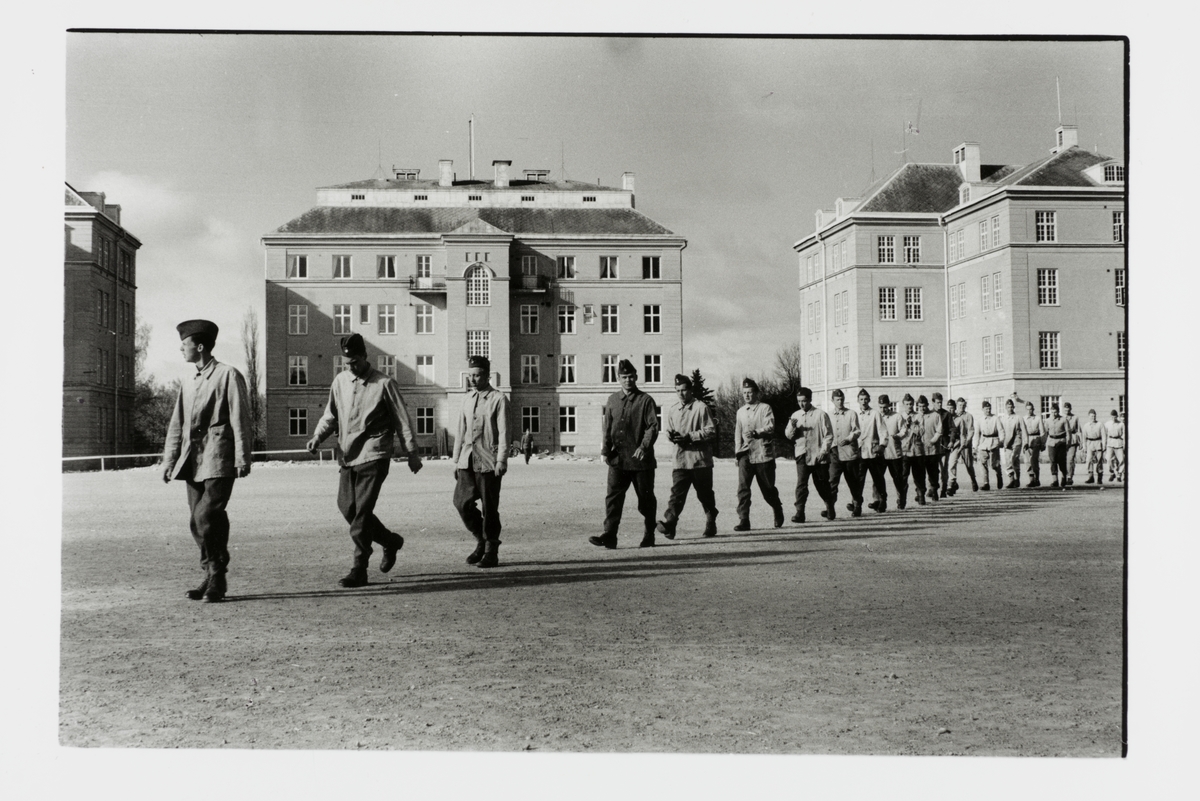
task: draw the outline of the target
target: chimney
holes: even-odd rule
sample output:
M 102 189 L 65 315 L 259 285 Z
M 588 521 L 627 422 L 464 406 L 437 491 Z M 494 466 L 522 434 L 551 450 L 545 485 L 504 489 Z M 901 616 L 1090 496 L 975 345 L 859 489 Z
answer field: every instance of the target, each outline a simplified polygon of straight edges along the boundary
M 1056 146 L 1050 150 L 1050 154 L 1056 154 L 1071 147 L 1078 145 L 1078 130 L 1076 125 L 1059 125 L 1056 129 Z
M 954 151 L 954 163 L 958 168 L 964 182 L 971 183 L 978 183 L 981 179 L 981 167 L 980 148 L 979 143 L 967 142 L 959 145 Z
M 508 169 L 511 165 L 511 160 L 494 160 L 492 163 L 495 170 L 495 179 L 494 183 L 497 188 L 510 186 L 509 180 Z
M 625 191 L 634 192 L 635 182 L 635 174 L 631 172 L 624 172 L 622 175 L 622 189 Z
M 452 187 L 454 178 L 452 169 L 453 161 L 448 159 L 444 159 L 438 161 L 439 173 L 439 186 L 444 187 Z

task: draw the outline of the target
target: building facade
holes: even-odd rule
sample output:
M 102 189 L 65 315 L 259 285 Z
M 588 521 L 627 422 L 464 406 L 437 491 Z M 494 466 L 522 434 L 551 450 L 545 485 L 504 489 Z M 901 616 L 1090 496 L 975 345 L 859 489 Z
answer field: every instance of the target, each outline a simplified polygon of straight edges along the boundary
M 1071 402 L 1077 414 L 1095 407 L 1102 417 L 1112 408 L 1124 414 L 1126 362 L 1126 260 L 1124 164 L 1078 147 L 1075 127 L 1059 126 L 1050 155 L 1030 165 L 983 165 L 978 143 L 962 143 L 949 164 L 907 164 L 857 198 L 839 198 L 834 210 L 817 212 L 815 232 L 797 242 L 804 379 L 822 397 L 839 387 L 852 399 L 860 387 L 897 397 L 942 391 L 947 397 L 964 397 L 973 411 L 987 398 L 998 413 L 1013 394 L 1044 412 L 1059 400 Z
M 602 409 L 607 396 L 617 390 L 617 362 L 629 358 L 641 371 L 640 385 L 661 405 L 673 398 L 673 376 L 682 370 L 682 254 L 686 241 L 634 209 L 633 174 L 624 174 L 621 189 L 551 178 L 548 170 L 526 170 L 522 179 L 509 179 L 509 161 L 494 161 L 494 180 L 456 180 L 451 160 L 442 160 L 437 179 L 421 179 L 418 169 L 396 169 L 393 178 L 362 181 L 318 189 L 318 206 L 263 237 L 266 279 L 266 422 L 268 450 L 302 448 L 323 411 L 333 375 L 344 367 L 337 345 L 342 335 L 362 333 L 375 366 L 399 380 L 423 453 L 446 454 L 453 448 L 453 420 L 462 398 L 468 356 L 478 353 L 490 357 L 493 384 L 510 396 L 512 437 L 530 429 L 539 451 L 600 452 Z
M 120 225 L 121 206 L 107 203 L 105 193 L 77 191 L 68 184 L 65 188 L 64 300 L 63 457 L 130 453 L 133 439 L 133 416 L 136 316 L 136 253 L 142 243 Z

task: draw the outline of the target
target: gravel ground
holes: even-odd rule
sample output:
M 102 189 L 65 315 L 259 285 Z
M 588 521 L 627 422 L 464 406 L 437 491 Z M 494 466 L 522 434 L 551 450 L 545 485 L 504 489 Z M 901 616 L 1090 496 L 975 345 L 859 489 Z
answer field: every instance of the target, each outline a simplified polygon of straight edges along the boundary
M 454 474 L 448 461 L 430 461 L 417 477 L 396 463 L 376 513 L 408 540 L 391 574 L 380 574 L 372 557 L 370 586 L 348 591 L 335 586 L 349 564 L 351 543 L 335 505 L 335 465 L 262 464 L 234 490 L 228 601 L 201 605 L 182 596 L 200 577 L 181 483 L 164 486 L 155 468 L 64 475 L 59 743 L 82 747 L 795 754 L 1114 756 L 1121 755 L 1123 492 L 1120 488 L 970 492 L 921 508 L 821 522 L 811 496 L 808 524 L 774 529 L 756 490 L 751 533 L 734 534 L 736 470 L 728 461 L 716 466 L 720 537 L 701 540 L 702 514 L 693 496 L 684 512 L 678 540 L 643 550 L 632 492 L 618 551 L 587 545 L 603 516 L 603 463 L 559 458 L 515 463 L 503 486 L 501 568 L 485 571 L 463 563 L 473 544 L 450 505 Z M 661 514 L 667 496 L 669 469 L 656 476 Z M 779 484 L 790 492 L 795 475 L 780 461 Z

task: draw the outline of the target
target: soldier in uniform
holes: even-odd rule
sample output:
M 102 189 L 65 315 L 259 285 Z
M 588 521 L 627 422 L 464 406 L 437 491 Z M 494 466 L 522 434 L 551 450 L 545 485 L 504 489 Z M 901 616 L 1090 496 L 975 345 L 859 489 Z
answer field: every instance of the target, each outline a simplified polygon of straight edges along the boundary
M 884 459 L 896 493 L 896 508 L 903 511 L 906 507 L 908 484 L 907 462 L 904 455 L 904 449 L 908 434 L 907 418 L 896 411 L 887 394 L 880 394 L 879 399 L 883 429 Z
M 961 460 L 971 481 L 972 491 L 978 491 L 979 487 L 976 479 L 974 467 L 974 454 L 975 426 L 973 416 L 966 411 L 967 401 L 961 397 L 956 400 L 956 413 L 953 419 L 953 424 L 956 430 L 953 447 L 950 458 L 950 470 L 951 476 L 949 494 L 954 495 L 958 488 L 957 472 Z
M 1070 402 L 1063 402 L 1063 416 L 1066 421 L 1068 433 L 1066 463 L 1066 486 L 1073 485 L 1073 479 L 1077 458 L 1082 444 L 1081 433 L 1081 426 L 1079 418 L 1073 414 Z
M 212 354 L 219 328 L 208 320 L 189 320 L 177 325 L 183 357 L 197 369 L 192 379 L 183 381 L 174 406 L 165 441 L 163 461 L 163 481 L 168 484 L 172 479 L 186 481 L 190 514 L 189 527 L 199 551 L 204 576 L 199 586 L 186 592 L 187 598 L 209 602 L 222 602 L 227 590 L 229 521 L 226 509 L 236 478 L 246 477 L 251 469 L 253 430 L 247 386 L 239 371 L 214 359 Z
M 902 400 L 906 425 L 906 434 L 902 441 L 904 459 L 903 470 L 906 477 L 911 476 L 915 489 L 915 499 L 918 505 L 926 505 L 926 482 L 925 449 L 923 435 L 923 415 L 913 410 L 913 397 L 906 393 Z
M 1067 485 L 1067 443 L 1070 436 L 1065 418 L 1060 415 L 1059 405 L 1055 402 L 1051 407 L 1051 416 L 1045 423 L 1047 450 L 1051 468 L 1052 480 L 1051 487 L 1065 489 Z
M 745 404 L 738 409 L 735 422 L 734 445 L 739 477 L 737 513 L 740 521 L 733 527 L 735 531 L 750 531 L 749 513 L 751 502 L 751 481 L 756 481 L 764 499 L 774 512 L 774 525 L 777 529 L 784 524 L 784 515 L 778 491 L 775 485 L 775 461 L 771 442 L 775 434 L 775 424 L 773 411 L 769 405 L 761 402 L 759 387 L 753 379 L 745 378 L 742 383 L 742 397 Z
M 925 455 L 923 461 L 929 484 L 927 495 L 933 501 L 939 500 L 939 482 L 941 474 L 945 435 L 943 428 L 943 417 L 940 410 L 931 410 L 927 399 L 922 394 L 917 401 L 922 443 Z
M 829 467 L 829 482 L 830 500 L 836 508 L 839 482 L 843 475 L 853 502 L 847 505 L 847 510 L 855 517 L 860 517 L 862 512 L 862 486 L 859 479 L 859 473 L 862 468 L 858 441 L 861 433 L 857 414 L 844 406 L 844 392 L 840 389 L 835 389 L 832 394 L 834 410 L 830 417 L 833 430 L 834 445 L 832 449 Z
M 832 425 L 828 414 L 811 405 L 811 389 L 800 386 L 795 395 L 800 408 L 789 419 L 784 432 L 786 437 L 795 442 L 794 451 L 797 470 L 797 483 L 795 493 L 795 513 L 791 522 L 804 523 L 809 479 L 810 475 L 819 496 L 827 507 L 820 514 L 830 521 L 836 518 L 834 502 L 836 496 L 830 486 L 829 469 L 834 440 Z
M 623 359 L 619 362 L 618 375 L 622 390 L 611 395 L 604 406 L 602 455 L 609 467 L 605 502 L 606 514 L 602 536 L 589 537 L 590 544 L 610 549 L 616 549 L 618 531 L 628 487 L 632 484 L 638 501 L 638 509 L 643 518 L 644 532 L 639 547 L 654 547 L 657 503 L 654 491 L 655 458 L 654 447 L 658 432 L 657 411 L 655 401 L 637 387 L 637 370 L 630 361 Z
M 932 405 L 932 411 L 941 416 L 942 436 L 938 444 L 939 468 L 940 484 L 935 483 L 935 489 L 940 489 L 940 494 L 943 498 L 954 494 L 954 488 L 950 487 L 949 466 L 951 454 L 957 445 L 958 432 L 954 422 L 953 402 L 950 409 L 944 408 L 942 395 L 938 390 L 931 395 Z
M 476 541 L 476 547 L 465 561 L 481 568 L 498 567 L 499 535 L 502 527 L 498 511 L 502 479 L 508 468 L 508 401 L 504 394 L 490 385 L 490 360 L 483 356 L 474 355 L 468 358 L 467 383 L 468 387 L 458 419 L 453 455 L 456 481 L 453 503 L 463 522 Z M 482 503 L 482 511 L 476 506 Z
M 390 469 L 395 437 L 399 435 L 406 451 L 409 469 L 415 475 L 422 466 L 407 411 L 396 380 L 371 367 L 364 340 L 359 333 L 340 339 L 340 348 L 350 367 L 334 376 L 326 409 L 306 447 L 313 454 L 328 435 L 336 430 L 339 464 L 338 508 L 350 527 L 350 534 L 354 547 L 351 569 L 338 583 L 343 588 L 361 587 L 368 583 L 366 570 L 373 543 L 380 545 L 383 553 L 378 569 L 386 573 L 394 566 L 397 553 L 404 545 L 404 537 L 386 528 L 374 513 L 379 494 Z
M 1118 417 L 1117 410 L 1112 410 L 1110 414 L 1111 420 L 1104 424 L 1106 440 L 1106 460 L 1108 464 L 1109 480 L 1125 482 L 1125 425 Z
M 712 445 L 716 438 L 715 425 L 707 404 L 694 397 L 692 378 L 679 373 L 675 377 L 675 389 L 679 399 L 668 408 L 665 418 L 666 437 L 674 446 L 674 455 L 671 492 L 664 518 L 657 524 L 657 532 L 669 539 L 675 539 L 677 522 L 686 502 L 688 490 L 694 485 L 697 497 L 705 513 L 706 521 L 703 537 L 716 537 L 716 520 L 718 515 L 713 488 L 713 464 Z
M 867 506 L 880 514 L 887 509 L 887 494 L 886 483 L 887 463 L 885 458 L 887 434 L 882 411 L 870 408 L 871 393 L 862 388 L 858 394 L 859 411 L 858 416 L 860 433 L 859 440 L 860 451 L 858 484 L 860 497 L 864 495 L 865 483 L 869 472 L 873 486 L 873 501 Z M 880 395 L 881 408 L 886 396 Z
M 1081 426 L 1081 435 L 1087 463 L 1088 478 L 1085 483 L 1089 484 L 1094 483 L 1102 484 L 1104 472 L 1104 458 L 1107 447 L 1107 434 L 1105 426 L 1098 422 L 1095 409 L 1088 409 L 1089 422 Z
M 1020 465 L 1022 448 L 1027 437 L 1023 420 L 1015 413 L 1014 401 L 1010 398 L 1005 401 L 1005 413 L 999 420 L 1001 444 L 1004 451 L 1003 459 L 1008 480 L 1007 489 L 1020 488 Z
M 1046 444 L 1046 427 L 1041 415 L 1037 413 L 1032 402 L 1026 402 L 1026 415 L 1023 420 L 1026 435 L 1025 444 L 1025 450 L 1028 455 L 1028 463 L 1029 487 L 1040 487 L 1040 458 Z
M 533 447 L 533 436 L 531 431 L 527 429 L 522 433 L 521 444 L 521 449 L 523 453 L 525 464 L 529 463 Z
M 984 412 L 977 428 L 977 443 L 976 448 L 979 460 L 982 466 L 982 490 L 986 491 L 990 490 L 989 469 L 994 473 L 998 489 L 1002 489 L 1004 485 L 1004 477 L 1001 471 L 1000 460 L 1000 446 L 1001 430 L 998 417 L 992 414 L 992 408 L 989 401 L 985 400 L 981 404 Z

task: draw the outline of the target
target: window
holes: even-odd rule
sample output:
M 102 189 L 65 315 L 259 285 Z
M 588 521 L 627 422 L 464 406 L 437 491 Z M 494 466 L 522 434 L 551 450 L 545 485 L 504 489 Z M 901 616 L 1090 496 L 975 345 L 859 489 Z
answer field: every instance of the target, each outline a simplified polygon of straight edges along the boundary
M 607 384 L 616 384 L 618 381 L 618 356 L 614 354 L 604 354 L 602 357 L 602 383 Z
M 379 372 L 393 379 L 397 378 L 396 371 L 396 363 L 395 356 L 382 354 L 377 356 L 377 368 Z
M 378 332 L 381 334 L 396 334 L 396 308 L 395 304 L 379 304 L 377 316 L 378 322 Z
M 661 278 L 660 267 L 660 256 L 646 256 L 642 258 L 642 276 L 644 280 L 654 279 L 656 280 Z
M 431 435 L 435 433 L 434 420 L 434 407 L 418 407 L 416 410 L 416 434 L 421 435 Z
M 1124 416 L 1126 412 L 1125 395 L 1122 394 L 1118 396 L 1118 411 L 1121 416 Z
M 300 386 L 308 384 L 308 356 L 289 356 L 289 385 Z
M 298 305 L 289 305 L 289 324 L 288 333 L 291 335 L 306 335 L 308 331 L 308 305 L 304 304 Z
M 576 334 L 576 307 L 572 304 L 558 305 L 558 333 L 563 334 Z
M 416 324 L 416 334 L 431 334 L 435 333 L 434 324 L 434 310 L 432 304 L 415 304 Z
M 490 306 L 490 275 L 487 268 L 478 264 L 468 269 L 466 281 L 466 306 Z
M 540 357 L 537 355 L 530 355 L 526 354 L 521 356 L 521 380 L 522 384 L 540 384 Z
M 834 298 L 835 303 L 834 310 L 834 326 L 837 327 L 841 325 L 842 311 L 842 297 L 840 293 L 835 293 Z
M 952 285 L 950 288 L 950 300 L 949 304 L 950 312 L 950 319 L 953 320 L 957 319 L 958 315 L 958 303 L 959 285 Z
M 308 430 L 307 409 L 289 408 L 289 435 L 294 436 L 307 436 Z
M 846 240 L 844 240 L 840 243 L 840 247 L 842 258 L 842 263 L 843 269 L 849 268 L 850 264 L 848 257 L 848 245 Z
M 1112 211 L 1112 230 L 1113 242 L 1122 243 L 1125 241 L 1125 226 L 1124 221 L 1125 215 L 1124 211 Z
M 414 201 L 423 201 L 428 200 L 428 194 L 415 194 L 413 197 Z
M 998 215 L 991 218 L 991 224 L 992 234 L 991 238 L 993 247 L 996 247 L 1000 245 L 1000 218 Z
M 366 326 L 370 321 L 370 304 L 361 304 L 359 308 L 360 309 L 359 318 L 360 324 Z
M 958 259 L 962 259 L 966 257 L 965 246 L 965 229 L 959 229 L 956 233 Z
M 993 297 L 993 301 L 992 305 L 993 309 L 998 310 L 1001 308 L 1001 274 L 998 272 L 992 274 Z
M 991 311 L 992 292 L 991 287 L 991 276 L 987 274 L 981 275 L 981 309 L 984 311 Z
M 560 433 L 576 433 L 576 406 L 559 406 L 559 427 Z
M 814 317 L 813 310 L 813 304 L 809 303 L 806 308 L 805 318 L 807 322 L 807 333 L 811 334 L 815 333 Z
M 662 380 L 661 371 L 661 355 L 655 354 L 646 354 L 644 357 L 644 366 L 643 381 L 647 384 L 660 384 Z
M 1117 334 L 1117 344 L 1118 368 L 1125 369 L 1127 365 L 1126 358 L 1126 332 L 1120 330 Z
M 897 377 L 897 346 L 893 344 L 880 345 L 880 373 L 881 377 Z
M 841 365 L 841 373 L 840 378 L 843 380 L 848 380 L 850 376 L 850 354 L 851 348 L 848 346 L 843 349 Z
M 466 332 L 467 338 L 467 357 L 479 355 L 490 359 L 490 331 L 484 330 L 469 330 Z
M 951 363 L 950 370 L 952 378 L 957 378 L 959 375 L 959 343 L 955 342 L 950 344 L 951 354 Z
M 535 335 L 539 334 L 540 328 L 540 321 L 539 306 L 536 304 L 526 304 L 520 306 L 520 333 L 524 335 Z
M 907 235 L 903 237 L 904 255 L 904 259 L 905 263 L 914 264 L 920 262 L 921 258 L 920 236 L 909 236 Z
M 334 373 L 335 377 L 339 373 L 349 369 L 349 360 L 344 356 L 339 354 L 334 356 Z
M 395 259 L 395 255 L 383 256 L 377 256 L 377 278 L 384 279 L 396 279 Z
M 850 321 L 850 317 L 849 313 L 850 307 L 849 294 L 848 290 L 841 292 L 842 300 L 842 325 L 848 325 Z
M 540 408 L 536 406 L 522 406 L 522 431 L 528 431 L 534 434 L 540 433 Z
M 415 257 L 416 263 L 416 276 L 419 283 L 423 280 L 427 281 L 431 280 L 431 257 L 428 255 L 418 255 Z
M 333 258 L 333 278 L 338 279 L 348 279 L 352 277 L 351 262 L 351 256 L 347 255 L 335 255 Z
M 532 276 L 537 275 L 537 256 L 535 255 L 526 254 L 521 256 L 522 274 L 528 276 Z
M 992 354 L 992 340 L 990 336 L 982 337 L 983 370 L 984 374 L 992 372 L 993 367 Z
M 420 385 L 429 385 L 433 384 L 435 380 L 434 365 L 434 355 L 416 355 L 417 375 L 417 379 L 416 383 Z
M 956 232 L 949 232 L 947 239 L 948 248 L 948 252 L 947 256 L 948 260 L 952 262 L 958 259 Z
M 896 289 L 893 287 L 879 287 L 879 315 L 881 321 L 896 320 Z
M 612 305 L 604 305 L 600 306 L 600 333 L 620 333 L 619 307 L 613 302 Z
M 618 257 L 614 256 L 600 256 L 600 279 L 618 279 Z
M 966 341 L 959 341 L 960 369 L 960 376 L 966 377 L 968 373 L 967 364 L 967 345 Z
M 814 324 L 816 331 L 821 332 L 822 327 L 821 300 L 814 301 Z
M 906 375 L 909 377 L 923 377 L 923 345 L 919 344 L 906 345 Z
M 905 320 L 923 320 L 923 289 L 920 287 L 905 287 Z
M 558 279 L 573 279 L 576 277 L 575 270 L 575 256 L 559 256 L 557 259 L 557 275 Z
M 643 305 L 644 333 L 661 333 L 661 316 L 660 305 Z
M 832 266 L 832 271 L 837 272 L 840 268 L 840 252 L 836 245 L 831 248 L 833 261 Z
M 891 235 L 877 236 L 877 254 L 879 263 L 895 263 L 895 252 L 894 241 L 895 237 Z
M 572 384 L 576 383 L 576 356 L 572 355 L 560 354 L 559 384 Z
M 1051 405 L 1060 405 L 1060 395 L 1042 395 L 1040 398 L 1040 411 L 1043 416 L 1047 416 L 1051 414 Z
M 468 197 L 469 201 L 481 201 L 482 199 L 482 195 L 469 195 Z
M 351 306 L 347 304 L 333 304 L 333 334 L 349 334 L 351 322 Z
M 1059 332 L 1043 332 L 1038 333 L 1039 345 L 1039 365 L 1041 369 L 1060 369 L 1060 337 Z
M 988 220 L 983 220 L 978 223 L 979 247 L 981 252 L 990 248 L 989 225 Z
M 964 185 L 960 187 L 959 204 L 967 204 L 970 200 L 970 185 Z
M 1052 211 L 1036 211 L 1035 216 L 1036 238 L 1036 242 L 1057 242 L 1056 229 L 1056 212 Z
M 965 319 L 966 313 L 966 285 L 965 282 L 958 284 L 959 293 L 958 304 L 958 315 L 960 319 Z
M 535 196 L 531 195 L 521 195 L 521 202 L 531 202 L 535 201 Z
M 995 349 L 996 371 L 1000 372 L 1004 370 L 1004 362 L 1003 357 L 1004 353 L 1003 346 L 1004 342 L 1002 333 L 994 336 Z
M 1104 166 L 1104 180 L 1106 183 L 1117 182 L 1124 182 L 1124 166 L 1117 164 L 1109 164 Z
M 1126 270 L 1122 268 L 1115 270 L 1115 301 L 1117 306 L 1125 307 L 1127 298 L 1126 285 Z
M 584 324 L 589 325 L 594 324 L 596 313 L 594 304 L 589 303 L 583 305 L 583 312 Z
M 294 255 L 288 257 L 287 277 L 291 279 L 306 279 L 308 276 L 307 263 L 307 255 Z

